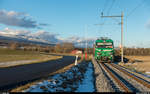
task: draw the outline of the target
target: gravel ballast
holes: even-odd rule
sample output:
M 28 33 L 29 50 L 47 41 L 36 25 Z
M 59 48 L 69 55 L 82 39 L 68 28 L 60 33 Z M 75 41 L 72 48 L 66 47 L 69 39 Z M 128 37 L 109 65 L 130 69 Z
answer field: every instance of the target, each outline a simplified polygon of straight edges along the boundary
M 102 69 L 102 68 L 99 67 L 99 66 L 93 57 L 92 56 L 92 60 L 94 67 L 95 80 L 95 84 L 96 90 L 98 92 L 114 92 L 115 90 L 113 88 L 111 84 L 113 82 L 109 82 L 112 81 L 106 77 Z

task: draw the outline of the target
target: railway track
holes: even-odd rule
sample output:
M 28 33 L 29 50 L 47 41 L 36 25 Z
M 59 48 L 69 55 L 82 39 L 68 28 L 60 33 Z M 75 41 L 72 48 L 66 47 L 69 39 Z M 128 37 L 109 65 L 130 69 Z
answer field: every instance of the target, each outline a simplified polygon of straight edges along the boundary
M 117 69 L 121 72 L 125 74 L 133 79 L 139 83 L 146 87 L 150 90 L 150 82 L 149 82 L 138 76 L 132 73 L 131 73 L 128 71 L 124 69 L 123 69 L 119 66 L 115 64 L 111 64 L 109 65 Z
M 131 88 L 127 88 L 129 87 L 125 84 L 124 84 L 122 80 L 112 72 L 113 71 L 109 69 L 108 66 L 104 65 L 106 64 L 101 63 L 100 66 L 101 64 L 104 69 L 104 71 L 105 69 L 112 78 L 113 79 L 115 80 L 116 84 L 120 85 L 118 86 L 122 88 L 124 92 L 133 92 L 129 89 Z
M 106 63 L 99 63 L 97 62 L 99 66 L 103 68 L 103 69 L 107 74 L 108 76 L 109 74 L 110 79 L 113 79 L 116 85 L 116 87 L 117 85 L 119 89 L 120 87 L 120 91 L 127 92 L 145 92 L 150 90 L 150 82 L 149 82 L 146 80 L 140 77 L 139 77 L 136 75 L 132 73 L 131 73 L 128 71 L 120 67 L 119 65 L 108 63 L 104 64 Z M 129 81 L 129 79 L 131 80 L 135 80 L 133 81 Z

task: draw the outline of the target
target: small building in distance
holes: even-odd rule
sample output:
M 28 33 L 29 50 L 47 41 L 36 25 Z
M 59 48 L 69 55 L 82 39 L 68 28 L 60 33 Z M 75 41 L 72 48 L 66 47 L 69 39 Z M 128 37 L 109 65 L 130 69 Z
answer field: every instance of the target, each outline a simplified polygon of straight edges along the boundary
M 82 54 L 82 51 L 80 50 L 75 50 L 71 51 L 71 54 Z

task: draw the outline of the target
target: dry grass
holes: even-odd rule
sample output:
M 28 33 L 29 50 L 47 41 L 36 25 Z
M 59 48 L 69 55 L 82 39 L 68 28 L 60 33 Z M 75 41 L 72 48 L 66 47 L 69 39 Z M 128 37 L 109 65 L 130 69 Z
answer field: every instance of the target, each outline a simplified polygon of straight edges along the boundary
M 150 72 L 150 56 L 126 56 L 126 59 L 127 57 L 130 61 L 130 62 L 126 64 L 126 67 L 135 69 L 136 71 L 144 73 L 146 72 Z M 134 61 L 134 63 L 131 63 L 131 61 Z
M 139 60 L 145 62 L 150 62 L 150 56 L 124 56 L 127 58 L 131 60 Z
M 44 55 L 41 54 L 37 52 L 25 51 L 21 50 L 17 50 L 3 49 L 1 47 L 0 52 L 0 62 L 14 61 L 21 60 L 26 60 L 39 59 L 43 58 Z
M 26 62 L 24 63 L 19 63 L 18 65 L 18 63 L 10 65 L 9 64 L 5 65 L 1 65 L 0 68 L 5 68 L 17 66 L 30 64 L 39 63 L 43 63 L 49 61 L 59 59 L 63 57 L 61 56 L 52 56 L 46 57 L 44 56 L 43 58 L 35 60 L 35 61 Z
M 11 61 L 18 61 L 27 60 L 31 60 L 31 62 L 29 62 L 23 63 L 23 62 L 19 64 L 13 64 L 1 66 L 0 67 L 6 67 L 15 66 L 27 64 L 38 63 L 45 62 L 51 60 L 59 59 L 63 57 L 61 56 L 55 56 L 44 53 L 35 52 L 29 51 L 17 50 L 3 49 L 1 47 L 0 52 L 0 63 L 10 62 L 11 64 Z
M 52 53 L 50 54 L 58 55 L 71 56 L 75 56 L 75 54 L 67 53 Z
M 32 55 L 0 55 L 0 62 L 4 62 L 13 61 L 28 60 L 41 60 L 50 59 L 56 57 L 56 58 L 59 56 L 46 55 L 38 54 L 34 54 Z

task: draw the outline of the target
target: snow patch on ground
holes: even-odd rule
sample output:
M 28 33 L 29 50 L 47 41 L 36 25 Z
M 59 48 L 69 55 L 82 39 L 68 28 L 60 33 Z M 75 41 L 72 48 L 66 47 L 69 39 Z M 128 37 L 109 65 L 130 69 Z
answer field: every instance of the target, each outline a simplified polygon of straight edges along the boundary
M 93 72 L 93 67 L 92 63 L 89 63 L 88 68 L 85 74 L 85 76 L 83 82 L 79 85 L 77 90 L 75 91 L 78 92 L 94 92 L 95 90 L 94 84 L 92 83 L 94 83 L 93 74 L 94 70 Z
M 145 74 L 143 74 L 144 76 L 150 78 L 150 72 L 145 72 Z
M 150 72 L 146 72 L 144 73 L 150 74 Z
M 93 92 L 95 91 L 94 84 L 93 70 L 93 66 L 91 62 L 88 63 L 86 62 L 82 63 L 81 63 L 63 73 L 54 75 L 52 78 L 53 79 L 45 80 L 42 82 L 40 82 L 35 85 L 30 86 L 29 88 L 23 91 L 24 92 Z

